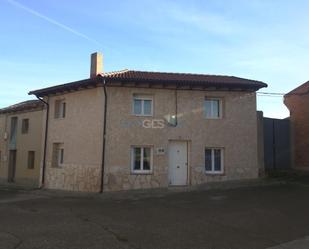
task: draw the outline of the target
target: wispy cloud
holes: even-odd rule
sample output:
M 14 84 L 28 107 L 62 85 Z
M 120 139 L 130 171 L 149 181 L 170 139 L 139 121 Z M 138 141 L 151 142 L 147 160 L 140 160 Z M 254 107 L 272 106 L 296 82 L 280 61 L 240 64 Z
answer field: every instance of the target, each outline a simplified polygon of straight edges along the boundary
M 30 8 L 14 0 L 5 0 L 9 3 L 14 6 L 24 10 L 25 11 L 48 22 L 59 27 L 60 28 L 69 32 L 84 39 L 88 40 L 88 41 L 101 46 L 102 44 L 98 41 L 85 34 L 82 33 L 74 29 L 47 16 L 42 14 L 37 11 Z
M 176 5 L 168 7 L 166 13 L 170 18 L 183 24 L 191 26 L 193 28 L 219 35 L 228 35 L 240 32 L 240 26 L 236 23 L 221 14 L 212 12 L 208 12 L 207 9 L 202 10 L 198 10 L 194 8 L 188 9 L 181 8 Z

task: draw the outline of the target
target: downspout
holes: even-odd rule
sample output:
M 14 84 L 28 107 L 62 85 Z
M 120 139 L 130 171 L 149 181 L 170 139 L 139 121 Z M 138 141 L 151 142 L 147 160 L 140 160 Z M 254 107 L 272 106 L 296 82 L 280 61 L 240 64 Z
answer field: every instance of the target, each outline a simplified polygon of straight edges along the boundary
M 178 95 L 177 88 L 179 87 L 176 87 L 175 92 L 175 122 L 174 126 L 176 127 L 178 124 Z
M 104 98 L 104 108 L 103 119 L 104 117 L 103 126 L 103 138 L 102 151 L 102 155 L 101 172 L 101 180 L 100 193 L 103 193 L 104 180 L 105 162 L 106 138 L 106 125 L 107 107 L 107 99 L 106 82 L 104 78 L 103 82 Z
M 46 105 L 46 117 L 44 141 L 43 158 L 42 173 L 41 184 L 40 188 L 43 188 L 45 183 L 45 177 L 46 165 L 46 161 L 47 143 L 48 128 L 49 118 L 49 97 L 46 103 L 46 101 L 45 101 L 41 98 L 37 96 L 36 96 L 38 100 L 39 100 Z

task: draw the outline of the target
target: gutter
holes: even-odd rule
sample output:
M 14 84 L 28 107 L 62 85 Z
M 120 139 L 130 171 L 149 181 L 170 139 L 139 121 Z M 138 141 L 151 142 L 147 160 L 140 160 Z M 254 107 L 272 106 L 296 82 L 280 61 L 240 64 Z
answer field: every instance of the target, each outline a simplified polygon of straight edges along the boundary
M 42 173 L 41 184 L 40 188 L 43 188 L 45 183 L 45 179 L 46 163 L 47 144 L 48 127 L 49 117 L 49 97 L 47 102 L 45 101 L 41 98 L 37 96 L 36 96 L 38 100 L 39 100 L 46 105 L 47 110 L 46 114 L 45 129 L 44 141 L 43 158 Z
M 106 141 L 106 126 L 107 108 L 107 99 L 106 82 L 104 78 L 103 81 L 104 99 L 104 106 L 103 119 L 104 117 L 103 126 L 103 138 L 102 151 L 102 155 L 101 172 L 101 178 L 100 193 L 103 193 L 104 180 L 105 162 Z

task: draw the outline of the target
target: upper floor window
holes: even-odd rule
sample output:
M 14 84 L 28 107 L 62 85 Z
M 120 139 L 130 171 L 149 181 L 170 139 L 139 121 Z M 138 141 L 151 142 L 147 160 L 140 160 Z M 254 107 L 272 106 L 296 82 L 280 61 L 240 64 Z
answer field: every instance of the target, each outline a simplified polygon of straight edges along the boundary
M 223 173 L 223 149 L 219 148 L 206 148 L 205 151 L 205 169 L 206 173 L 214 174 L 218 174 Z
M 153 112 L 153 100 L 152 96 L 142 95 L 134 95 L 133 102 L 133 113 L 134 115 L 145 116 L 152 116 Z
M 151 173 L 152 169 L 152 162 L 153 152 L 153 148 L 149 146 L 135 146 L 131 148 L 131 164 L 132 172 L 135 173 Z
M 55 118 L 65 118 L 66 112 L 66 104 L 65 100 L 61 99 L 63 100 L 56 100 L 55 103 Z
M 206 98 L 205 100 L 205 104 L 204 108 L 205 116 L 207 119 L 217 119 L 222 118 L 222 100 L 217 98 Z
M 11 142 L 15 143 L 16 141 L 16 135 L 17 131 L 18 119 L 17 117 L 12 117 L 11 120 L 10 138 L 10 142 Z
M 22 119 L 22 131 L 21 129 L 22 134 L 27 134 L 29 130 L 29 119 Z

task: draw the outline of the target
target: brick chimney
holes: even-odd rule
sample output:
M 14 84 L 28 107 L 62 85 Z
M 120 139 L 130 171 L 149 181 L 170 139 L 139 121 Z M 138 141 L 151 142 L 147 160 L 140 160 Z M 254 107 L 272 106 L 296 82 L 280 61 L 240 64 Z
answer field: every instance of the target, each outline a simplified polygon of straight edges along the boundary
M 98 52 L 96 52 L 91 54 L 91 63 L 90 74 L 90 78 L 95 78 L 98 74 L 103 73 L 103 55 L 100 53 Z

